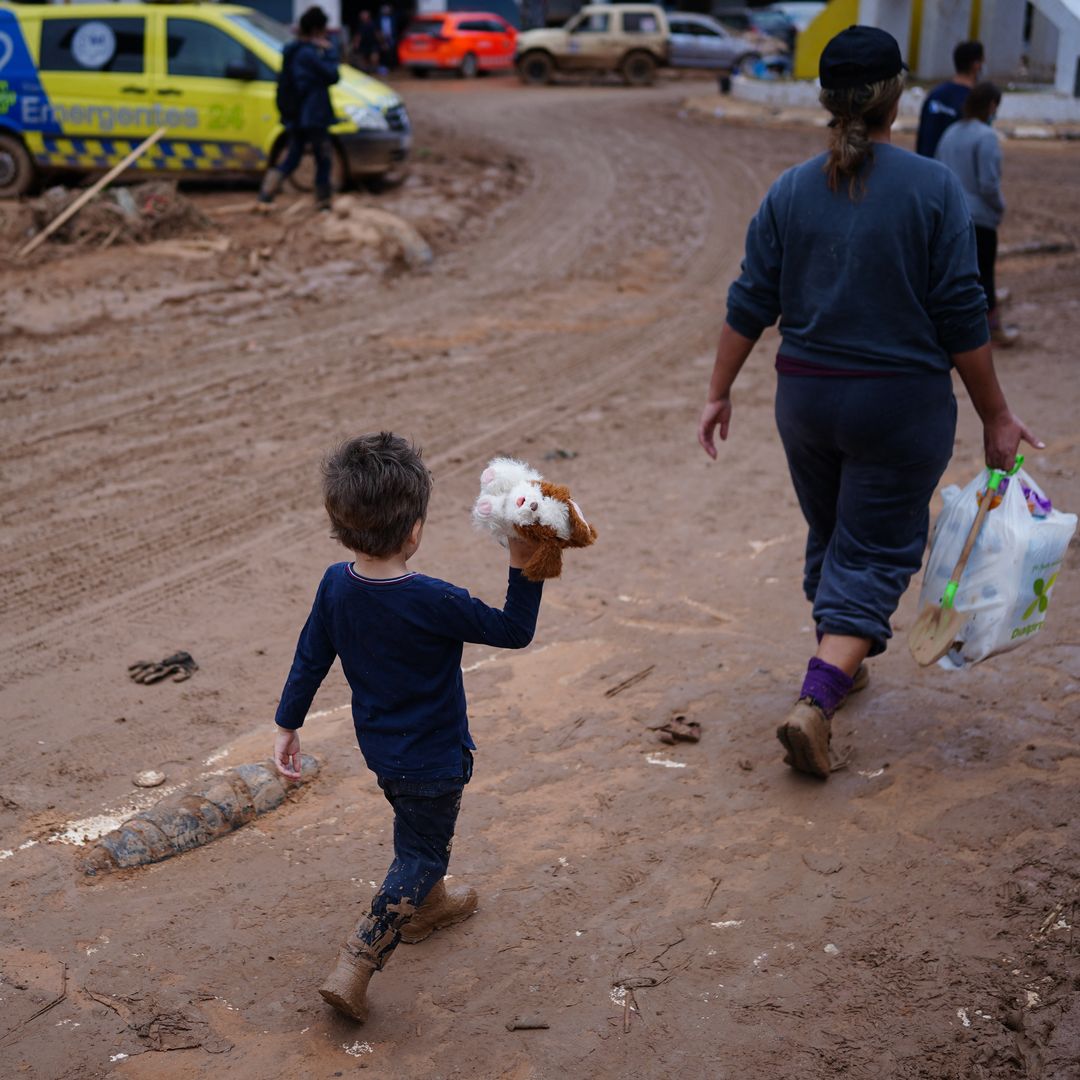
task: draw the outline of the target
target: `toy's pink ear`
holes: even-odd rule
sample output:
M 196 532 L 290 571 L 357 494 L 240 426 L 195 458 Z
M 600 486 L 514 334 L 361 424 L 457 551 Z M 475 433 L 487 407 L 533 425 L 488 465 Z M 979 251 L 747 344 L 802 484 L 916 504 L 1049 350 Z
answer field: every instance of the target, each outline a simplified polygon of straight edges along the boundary
M 481 499 L 476 503 L 475 510 L 477 514 L 483 517 L 491 516 L 493 509 L 492 502 L 488 499 Z
M 481 484 L 490 484 L 495 478 L 496 474 L 494 469 L 489 467 L 490 468 L 485 469 L 480 478 Z

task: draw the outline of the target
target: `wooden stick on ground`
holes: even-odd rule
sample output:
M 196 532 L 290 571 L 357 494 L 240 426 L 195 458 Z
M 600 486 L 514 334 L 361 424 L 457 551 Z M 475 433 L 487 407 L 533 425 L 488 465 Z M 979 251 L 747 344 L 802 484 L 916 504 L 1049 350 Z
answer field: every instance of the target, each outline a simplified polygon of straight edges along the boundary
M 67 980 L 68 970 L 66 962 L 62 962 L 62 980 L 60 994 L 25 1020 L 17 1024 L 0 1038 L 0 1045 L 6 1046 L 11 1036 L 24 1027 L 65 1000 L 67 996 Z
M 166 128 L 162 127 L 158 129 L 134 149 L 120 162 L 105 174 L 55 218 L 46 227 L 19 250 L 16 257 L 21 259 L 32 252 L 62 225 L 77 213 L 88 202 L 154 145 L 166 134 Z

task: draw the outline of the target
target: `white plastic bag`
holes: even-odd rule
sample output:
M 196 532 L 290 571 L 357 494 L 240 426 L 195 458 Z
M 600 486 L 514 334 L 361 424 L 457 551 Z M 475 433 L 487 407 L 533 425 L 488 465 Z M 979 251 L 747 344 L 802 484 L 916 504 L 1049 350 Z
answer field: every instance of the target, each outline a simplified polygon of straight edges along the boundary
M 941 662 L 942 666 L 956 668 L 1017 647 L 1043 630 L 1049 602 L 1069 544 L 1077 526 L 1077 516 L 1051 509 L 1045 518 L 1033 517 L 1022 489 L 1026 486 L 1045 500 L 1042 490 L 1022 468 L 1010 480 L 999 505 L 988 513 L 960 582 L 955 601 L 955 610 L 970 615 L 954 647 Z M 986 489 L 990 474 L 986 469 L 962 490 L 952 484 L 942 492 L 945 505 L 934 527 L 918 610 L 929 604 L 939 604 L 978 509 L 978 494 Z

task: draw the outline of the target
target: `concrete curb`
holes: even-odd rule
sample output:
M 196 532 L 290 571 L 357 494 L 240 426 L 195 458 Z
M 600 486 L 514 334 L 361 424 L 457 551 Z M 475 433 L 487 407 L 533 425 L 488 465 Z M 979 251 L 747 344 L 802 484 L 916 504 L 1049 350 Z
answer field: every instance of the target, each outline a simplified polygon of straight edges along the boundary
M 1080 98 L 1073 98 L 1047 91 L 1005 90 L 996 126 L 1002 128 L 1028 126 L 1067 126 L 1080 129 Z M 734 76 L 732 80 L 732 96 L 748 102 L 780 108 L 819 108 L 817 80 L 771 80 Z M 913 86 L 905 90 L 900 103 L 900 117 L 918 117 L 927 92 L 923 86 Z
M 688 98 L 684 105 L 689 111 L 717 119 L 740 120 L 765 124 L 792 124 L 816 127 L 827 126 L 827 118 L 818 101 L 818 84 L 810 81 L 778 80 L 774 82 L 736 76 L 732 81 L 731 95 L 711 94 Z M 1002 110 L 995 124 L 995 130 L 1008 139 L 1033 140 L 1080 139 L 1080 99 L 1063 98 L 1053 94 L 1015 92 L 1004 97 Z M 895 129 L 900 132 L 915 132 L 925 93 L 923 87 L 915 87 L 904 92 Z M 1058 119 L 1049 119 L 1056 112 L 1062 115 Z M 1015 107 L 1006 109 L 1015 100 Z

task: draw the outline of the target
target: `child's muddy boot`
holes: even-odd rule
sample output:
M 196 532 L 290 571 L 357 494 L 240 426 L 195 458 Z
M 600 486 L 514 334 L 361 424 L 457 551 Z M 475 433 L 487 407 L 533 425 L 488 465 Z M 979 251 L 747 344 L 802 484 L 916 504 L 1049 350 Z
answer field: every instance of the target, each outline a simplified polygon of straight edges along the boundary
M 366 998 L 368 983 L 377 967 L 363 955 L 357 953 L 353 947 L 353 938 L 341 948 L 335 967 L 318 991 L 324 1000 L 339 1012 L 361 1023 L 367 1020 L 369 1009 Z
M 324 1000 L 340 1012 L 361 1023 L 367 1019 L 369 1009 L 366 998 L 367 988 L 373 973 L 382 969 L 399 940 L 402 924 L 408 920 L 414 909 L 407 900 L 390 905 L 380 893 L 373 905 L 379 912 L 370 912 L 361 919 L 346 940 L 339 954 L 336 966 L 319 991 Z
M 831 770 L 829 752 L 831 725 L 824 712 L 807 696 L 798 700 L 777 730 L 777 736 L 787 752 L 783 761 L 796 770 L 825 780 L 829 777 Z
M 401 929 L 401 942 L 408 944 L 417 943 L 427 938 L 436 930 L 450 926 L 465 920 L 478 909 L 478 894 L 474 888 L 463 888 L 448 892 L 444 879 L 439 879 L 414 915 Z

